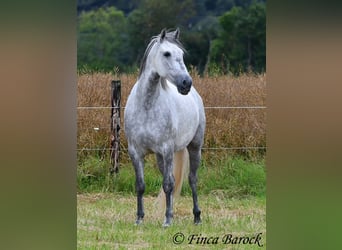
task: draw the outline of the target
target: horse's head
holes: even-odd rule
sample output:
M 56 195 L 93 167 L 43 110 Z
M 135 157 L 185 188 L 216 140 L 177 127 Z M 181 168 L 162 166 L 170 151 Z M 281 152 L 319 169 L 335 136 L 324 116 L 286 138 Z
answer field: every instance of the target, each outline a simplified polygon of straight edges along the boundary
M 178 92 L 184 95 L 188 94 L 191 88 L 192 84 L 192 79 L 188 72 L 183 60 L 184 48 L 183 50 L 182 46 L 179 41 L 179 29 L 173 32 L 167 32 L 164 28 L 161 33 L 158 37 L 158 39 L 153 61 L 154 67 L 160 76 L 167 79 L 177 87 Z

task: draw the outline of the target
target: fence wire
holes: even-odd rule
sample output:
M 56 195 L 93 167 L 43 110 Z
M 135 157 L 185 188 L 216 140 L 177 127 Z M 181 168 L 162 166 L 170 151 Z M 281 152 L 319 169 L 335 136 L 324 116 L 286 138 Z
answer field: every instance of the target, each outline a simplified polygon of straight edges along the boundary
M 202 150 L 251 150 L 266 149 L 266 147 L 202 147 Z M 84 148 L 80 149 L 77 149 L 77 151 L 107 151 L 112 149 L 110 148 Z M 128 150 L 122 149 L 119 150 L 126 151 Z
M 202 147 L 202 150 L 265 150 L 268 148 L 266 147 L 261 147 L 247 146 L 245 147 Z M 207 109 L 265 109 L 268 107 L 264 106 L 208 106 L 203 108 Z M 80 106 L 76 108 L 81 110 L 84 109 L 112 109 L 112 107 L 104 106 Z M 77 151 L 109 151 L 112 149 L 110 148 L 80 148 L 82 149 L 77 149 Z M 92 128 L 88 128 L 97 131 L 100 129 L 107 129 L 111 127 L 96 127 Z M 121 109 L 125 109 L 125 107 L 121 107 Z M 125 151 L 124 149 L 120 149 L 120 150 Z
M 268 107 L 264 106 L 208 106 L 203 108 L 207 109 L 265 109 Z M 113 107 L 102 106 L 98 106 L 94 107 L 90 106 L 85 106 L 83 107 L 77 107 L 77 109 L 110 109 Z M 120 109 L 125 109 L 125 107 L 121 107 Z

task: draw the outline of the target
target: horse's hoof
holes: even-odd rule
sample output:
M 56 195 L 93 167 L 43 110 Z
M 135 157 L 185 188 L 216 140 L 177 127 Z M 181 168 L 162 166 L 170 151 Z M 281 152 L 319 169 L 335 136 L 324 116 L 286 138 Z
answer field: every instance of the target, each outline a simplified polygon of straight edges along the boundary
M 195 218 L 194 220 L 194 224 L 197 225 L 198 225 L 202 224 L 202 222 L 200 218 Z
M 171 226 L 171 223 L 165 223 L 167 222 L 163 223 L 162 227 L 165 228 L 167 228 Z
M 199 221 L 195 221 L 194 224 L 197 225 L 201 225 L 202 223 L 202 221 L 200 219 Z
M 197 225 L 201 224 L 201 218 L 200 214 L 201 216 L 201 211 L 200 210 L 192 212 L 194 213 L 194 224 Z
M 171 226 L 171 219 L 166 219 L 163 224 L 163 226 L 162 224 L 163 228 L 167 228 L 167 227 Z
M 141 219 L 137 219 L 135 223 L 136 226 L 140 225 L 141 223 L 142 225 L 143 220 Z

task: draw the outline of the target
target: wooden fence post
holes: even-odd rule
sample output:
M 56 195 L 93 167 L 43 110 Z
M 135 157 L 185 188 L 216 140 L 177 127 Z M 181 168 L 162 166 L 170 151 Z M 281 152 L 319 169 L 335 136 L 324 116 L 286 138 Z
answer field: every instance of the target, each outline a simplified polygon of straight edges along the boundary
M 119 165 L 120 141 L 120 134 L 119 136 L 120 128 L 120 124 L 121 92 L 121 81 L 119 80 L 113 80 L 111 83 L 111 118 L 111 140 L 110 161 L 111 165 L 110 172 L 111 174 L 116 173 L 118 173 L 119 169 Z

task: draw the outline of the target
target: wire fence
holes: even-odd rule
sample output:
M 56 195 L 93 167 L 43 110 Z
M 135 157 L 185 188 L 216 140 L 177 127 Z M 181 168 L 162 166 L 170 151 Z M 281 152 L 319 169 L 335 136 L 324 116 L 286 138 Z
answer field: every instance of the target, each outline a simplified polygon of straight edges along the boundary
M 253 150 L 262 149 L 266 149 L 266 147 L 215 147 L 202 147 L 202 150 Z M 111 148 L 84 148 L 80 149 L 77 149 L 77 151 L 104 151 L 111 150 Z
M 245 146 L 243 147 L 202 147 L 202 150 L 253 150 L 265 150 L 268 148 L 265 146 Z M 207 109 L 265 109 L 268 107 L 264 106 L 208 106 L 203 108 Z M 112 109 L 112 107 L 108 106 L 80 106 L 76 109 L 81 110 L 102 109 Z M 111 149 L 112 148 L 108 148 L 104 147 L 105 148 L 78 148 L 77 151 L 110 151 Z M 98 127 L 88 128 L 91 130 L 97 131 L 101 129 L 107 129 L 111 127 L 109 126 L 107 127 Z M 125 107 L 120 107 L 120 109 L 125 109 Z M 124 151 L 126 150 L 124 149 L 119 149 Z
M 266 109 L 266 106 L 206 106 L 208 107 L 203 107 L 206 109 Z M 77 109 L 110 109 L 113 107 L 101 106 L 94 106 L 96 107 L 89 106 L 85 106 L 83 107 L 77 107 Z M 125 109 L 125 107 L 121 107 L 121 109 Z

